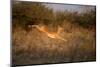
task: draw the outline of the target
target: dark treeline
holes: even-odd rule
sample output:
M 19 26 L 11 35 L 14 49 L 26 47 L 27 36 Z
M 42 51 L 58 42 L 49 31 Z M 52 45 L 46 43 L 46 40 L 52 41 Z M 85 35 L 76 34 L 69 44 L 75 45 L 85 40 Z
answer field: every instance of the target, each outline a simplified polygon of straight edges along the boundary
M 24 28 L 24 29 L 27 28 L 27 25 L 32 24 L 38 24 L 42 23 L 46 25 L 52 24 L 53 25 L 58 25 L 63 23 L 63 21 L 69 21 L 74 24 L 77 24 L 82 27 L 89 29 L 95 28 L 96 20 L 96 10 L 95 8 L 90 10 L 86 10 L 88 11 L 81 13 L 68 11 L 68 10 L 63 11 L 53 12 L 53 9 L 48 8 L 50 7 L 45 7 L 47 6 L 43 4 L 45 3 L 41 3 L 33 2 L 35 3 L 31 2 L 13 2 L 12 7 L 13 8 L 12 11 L 12 17 L 13 21 L 12 19 L 13 23 L 12 22 L 14 28 L 15 27 L 20 26 Z M 83 10 L 85 11 L 85 9 Z

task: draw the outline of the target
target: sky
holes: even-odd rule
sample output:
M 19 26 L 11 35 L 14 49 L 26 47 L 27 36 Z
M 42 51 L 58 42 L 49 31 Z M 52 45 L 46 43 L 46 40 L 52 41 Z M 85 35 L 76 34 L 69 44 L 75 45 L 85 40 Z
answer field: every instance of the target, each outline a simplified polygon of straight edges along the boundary
M 65 11 L 66 10 L 71 11 L 80 12 L 78 13 L 84 12 L 84 9 L 91 10 L 89 9 L 94 9 L 95 6 L 91 5 L 79 5 L 75 4 L 77 5 L 73 4 L 62 4 L 56 3 L 52 3 L 40 2 L 42 3 L 47 7 L 51 8 L 51 10 L 52 8 L 54 12 L 59 11 Z M 33 3 L 34 3 L 34 2 L 33 1 Z
M 45 3 L 46 7 L 52 8 L 56 12 L 56 11 L 64 11 L 64 10 L 69 10 L 69 11 L 78 11 L 78 12 L 82 12 L 84 9 L 88 9 L 89 11 L 90 9 L 94 9 L 94 6 L 90 5 L 87 6 L 86 5 L 73 5 L 73 4 L 55 4 L 55 3 L 52 3 L 50 4 L 50 3 Z M 86 7 L 85 7 L 86 6 Z

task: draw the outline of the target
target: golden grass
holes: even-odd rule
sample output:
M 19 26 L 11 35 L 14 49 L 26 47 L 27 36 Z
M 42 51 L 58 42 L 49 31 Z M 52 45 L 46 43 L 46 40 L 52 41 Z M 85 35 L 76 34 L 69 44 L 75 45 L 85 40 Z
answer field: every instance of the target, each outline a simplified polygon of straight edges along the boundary
M 67 39 L 69 41 L 64 41 L 56 39 L 49 38 L 49 37 L 42 32 L 41 32 L 34 28 L 30 31 L 28 32 L 21 28 L 22 27 L 17 27 L 14 31 L 12 36 L 13 42 L 12 46 L 13 50 L 13 64 L 19 65 L 34 64 L 51 63 L 65 62 L 69 62 L 86 61 L 94 61 L 96 57 L 95 54 L 96 49 L 95 45 L 96 47 L 95 38 L 95 32 L 91 31 L 88 30 L 80 27 L 81 26 L 74 25 L 69 22 L 66 22 L 66 24 L 64 20 L 64 24 L 61 26 L 65 29 L 64 30 L 61 34 L 61 36 Z M 53 29 L 53 28 L 54 27 L 50 28 Z

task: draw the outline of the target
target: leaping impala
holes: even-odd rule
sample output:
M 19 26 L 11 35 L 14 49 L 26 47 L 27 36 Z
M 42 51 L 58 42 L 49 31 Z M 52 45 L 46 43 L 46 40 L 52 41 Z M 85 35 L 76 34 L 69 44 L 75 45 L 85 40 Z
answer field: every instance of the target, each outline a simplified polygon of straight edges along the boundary
M 57 32 L 50 32 L 45 26 L 33 25 L 29 25 L 29 27 L 36 27 L 39 31 L 44 32 L 47 36 L 51 38 L 58 39 L 65 41 L 68 41 L 66 39 L 60 36 L 60 34 L 63 28 L 62 29 L 59 25 L 58 28 Z

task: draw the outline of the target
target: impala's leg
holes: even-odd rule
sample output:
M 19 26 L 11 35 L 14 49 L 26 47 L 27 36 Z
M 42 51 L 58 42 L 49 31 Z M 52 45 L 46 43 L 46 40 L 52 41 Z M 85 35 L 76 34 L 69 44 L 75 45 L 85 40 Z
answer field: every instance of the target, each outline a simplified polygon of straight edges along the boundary
M 57 38 L 64 41 L 68 41 L 66 39 L 58 35 Z

